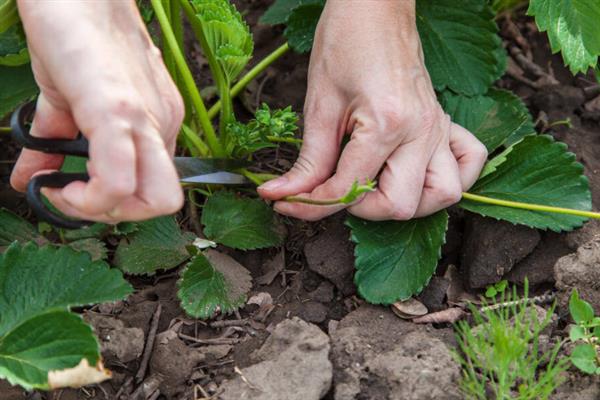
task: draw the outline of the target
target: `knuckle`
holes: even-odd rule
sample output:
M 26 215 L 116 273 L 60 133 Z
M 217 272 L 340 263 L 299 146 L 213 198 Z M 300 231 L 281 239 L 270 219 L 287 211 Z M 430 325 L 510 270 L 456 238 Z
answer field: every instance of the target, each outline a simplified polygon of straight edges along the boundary
M 179 211 L 183 207 L 184 203 L 184 199 L 183 195 L 180 190 L 174 195 L 170 196 L 164 201 L 162 206 L 163 208 L 162 210 L 164 214 L 173 214 Z
M 478 162 L 482 165 L 484 164 L 487 159 L 488 155 L 488 151 L 485 145 L 482 143 L 478 141 L 476 145 L 474 147 L 473 152 L 474 156 Z
M 179 127 L 182 123 L 184 119 L 185 115 L 185 107 L 183 99 L 181 95 L 177 89 L 173 87 L 173 94 L 168 100 L 168 106 L 170 110 L 170 115 L 173 123 Z
M 143 102 L 137 96 L 130 94 L 120 94 L 116 93 L 108 96 L 105 98 L 103 110 L 104 115 L 109 115 L 113 118 L 120 119 L 124 121 L 139 121 L 143 119 L 146 114 L 145 108 Z
M 315 174 L 318 174 L 318 169 L 315 164 L 310 158 L 305 156 L 304 154 L 300 153 L 297 160 L 292 168 L 291 172 L 299 174 L 305 176 L 315 176 Z M 321 178 L 320 176 L 317 178 Z
M 391 214 L 392 219 L 397 220 L 404 221 L 412 219 L 415 215 L 417 210 L 417 205 L 409 204 L 396 204 L 391 208 L 390 216 Z
M 123 177 L 116 177 L 110 181 L 106 183 L 105 188 L 106 191 L 109 196 L 115 198 L 123 198 L 135 194 L 135 183 L 130 179 Z
M 433 193 L 438 202 L 444 206 L 452 205 L 460 201 L 462 195 L 462 191 L 460 185 L 448 185 L 437 188 L 433 190 Z
M 405 111 L 405 105 L 401 104 L 397 96 L 388 96 L 383 98 L 382 98 L 378 104 L 377 120 L 375 121 L 377 130 L 382 133 L 396 132 L 403 129 L 408 125 L 409 125 L 414 117 L 409 113 Z

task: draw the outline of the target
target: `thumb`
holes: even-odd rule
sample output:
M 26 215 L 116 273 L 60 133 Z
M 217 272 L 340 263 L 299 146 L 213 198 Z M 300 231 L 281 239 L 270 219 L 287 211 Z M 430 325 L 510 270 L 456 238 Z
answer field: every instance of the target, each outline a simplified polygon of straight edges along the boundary
M 76 136 L 78 130 L 70 112 L 66 109 L 59 108 L 52 104 L 42 92 L 38 98 L 34 117 L 31 128 L 31 135 L 43 138 L 72 138 Z M 19 191 L 24 191 L 29 181 L 34 174 L 43 170 L 55 170 L 60 168 L 65 156 L 49 154 L 27 149 L 23 149 L 16 163 L 12 173 L 10 181 L 12 186 Z
M 326 114 L 321 112 L 307 114 L 303 143 L 297 160 L 292 168 L 285 174 L 258 187 L 258 192 L 261 197 L 271 200 L 277 200 L 287 196 L 310 192 L 316 187 L 326 181 L 332 174 L 336 165 L 340 151 L 341 140 L 343 135 L 343 128 L 340 124 L 340 117 L 344 114 L 329 109 Z

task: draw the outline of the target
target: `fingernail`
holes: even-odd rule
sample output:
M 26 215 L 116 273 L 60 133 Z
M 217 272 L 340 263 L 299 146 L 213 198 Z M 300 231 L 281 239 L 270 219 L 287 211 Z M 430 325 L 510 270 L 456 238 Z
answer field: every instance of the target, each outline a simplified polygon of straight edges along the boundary
M 281 177 L 267 182 L 260 186 L 259 189 L 263 190 L 270 191 L 274 190 L 288 183 L 288 179 L 285 177 Z

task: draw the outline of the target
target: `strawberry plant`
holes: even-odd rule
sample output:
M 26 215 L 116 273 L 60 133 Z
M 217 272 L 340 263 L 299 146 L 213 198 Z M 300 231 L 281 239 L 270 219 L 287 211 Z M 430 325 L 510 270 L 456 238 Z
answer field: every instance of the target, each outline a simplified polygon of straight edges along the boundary
M 77 367 L 83 359 L 89 365 L 99 365 L 99 351 L 89 328 L 69 312 L 69 307 L 124 298 L 131 290 L 118 271 L 109 268 L 107 261 L 127 275 L 147 275 L 184 265 L 178 286 L 182 307 L 191 317 L 203 318 L 234 311 L 245 303 L 251 284 L 249 271 L 226 254 L 208 248 L 220 245 L 245 251 L 282 245 L 285 235 L 285 227 L 267 204 L 250 193 L 244 196 L 218 185 L 185 184 L 189 206 L 202 226 L 205 239 L 184 231 L 172 215 L 138 223 L 124 223 L 113 226 L 99 224 L 73 231 L 51 230 L 42 235 L 34 226 L 7 211 L 0 212 L 0 245 L 7 248 L 0 258 L 0 281 L 12 271 L 20 271 L 22 290 L 0 284 L 0 292 L 5 298 L 10 289 L 12 303 L 0 305 L 0 376 L 25 387 L 53 388 L 49 372 Z M 417 21 L 427 67 L 442 106 L 454 121 L 472 131 L 486 146 L 491 156 L 479 179 L 469 193 L 464 193 L 459 207 L 482 215 L 540 229 L 558 231 L 575 229 L 591 216 L 591 195 L 582 167 L 564 145 L 545 135 L 536 135 L 532 119 L 522 101 L 511 92 L 492 87 L 506 69 L 506 56 L 499 37 L 493 10 L 487 0 L 418 0 Z M 232 101 L 249 83 L 287 51 L 309 52 L 324 0 L 277 0 L 262 18 L 264 24 L 285 24 L 286 42 L 243 74 L 253 54 L 253 38 L 241 15 L 228 0 L 151 0 L 152 12 L 145 10 L 146 19 L 155 18 L 161 29 L 160 44 L 165 62 L 186 103 L 186 116 L 180 134 L 180 149 L 193 156 L 238 159 L 244 163 L 237 171 L 258 186 L 277 175 L 254 167 L 254 152 L 285 143 L 297 144 L 297 116 L 289 107 L 277 111 L 263 104 L 248 123 L 237 120 Z M 389 304 L 421 292 L 435 271 L 447 230 L 448 213 L 444 210 L 428 217 L 409 221 L 371 222 L 352 217 L 348 219 L 355 247 L 356 282 L 359 293 L 370 303 Z M 600 10 L 593 0 L 581 1 L 572 7 L 544 0 L 532 0 L 529 11 L 541 29 L 548 32 L 553 51 L 560 51 L 573 73 L 595 65 L 600 49 L 593 22 L 600 17 Z M 38 92 L 28 62 L 26 45 L 13 0 L 0 0 L 0 118 Z M 183 52 L 183 16 L 188 21 L 208 63 L 219 98 L 210 108 L 206 106 Z M 40 368 L 30 373 L 12 361 L 20 349 L 8 345 L 32 318 L 38 318 L 47 325 L 48 351 L 57 355 L 49 362 L 41 362 L 44 354 L 28 354 L 21 362 L 39 361 Z M 374 184 L 359 176 L 345 196 L 316 203 L 326 205 L 355 202 L 361 194 L 376 189 Z M 101 279 L 111 283 L 96 291 L 80 290 L 77 296 L 65 297 L 51 291 L 73 282 L 84 282 Z M 82 339 L 76 354 L 63 354 L 51 341 L 71 334 Z M 57 272 L 47 277 L 37 294 L 33 289 L 40 265 L 54 264 Z M 85 160 L 68 159 L 69 169 L 79 170 L 85 167 Z M 107 251 L 106 242 L 117 243 L 114 253 Z M 572 29 L 556 30 L 556 21 Z M 290 197 L 285 200 L 307 202 L 301 197 Z

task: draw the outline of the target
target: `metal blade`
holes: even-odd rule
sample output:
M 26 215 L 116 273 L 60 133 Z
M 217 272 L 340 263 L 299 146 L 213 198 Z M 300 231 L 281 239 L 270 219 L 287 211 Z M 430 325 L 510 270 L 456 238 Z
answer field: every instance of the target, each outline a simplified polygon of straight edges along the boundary
M 207 158 L 185 157 L 175 157 L 174 161 L 179 177 L 183 180 L 192 177 L 224 171 L 231 171 L 248 166 L 248 162 L 240 160 Z
M 234 173 L 223 171 L 212 173 L 188 177 L 180 179 L 180 182 L 186 183 L 207 184 L 234 185 L 242 185 L 250 183 L 248 179 L 242 175 Z

